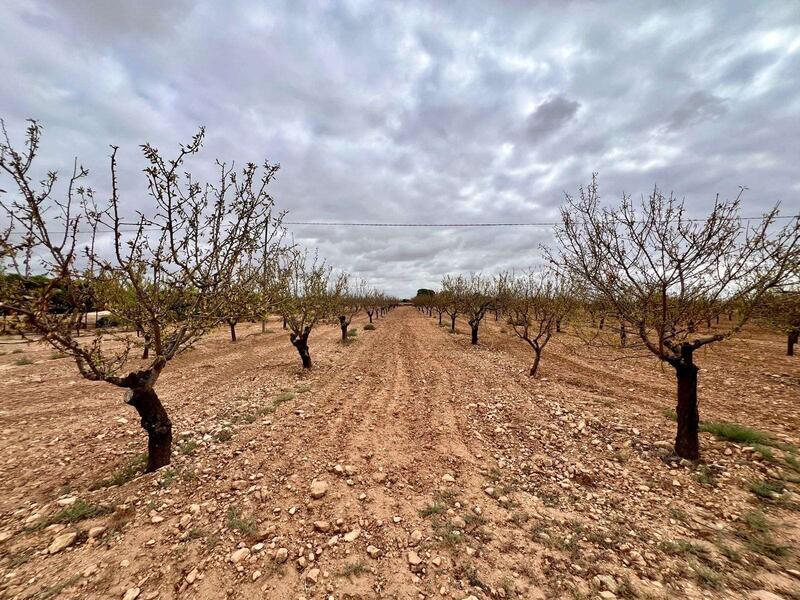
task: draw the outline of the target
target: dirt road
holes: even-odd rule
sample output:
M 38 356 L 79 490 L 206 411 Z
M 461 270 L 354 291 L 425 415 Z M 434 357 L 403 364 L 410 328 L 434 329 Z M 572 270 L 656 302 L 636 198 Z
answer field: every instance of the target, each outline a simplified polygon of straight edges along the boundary
M 240 342 L 231 345 L 221 331 L 169 366 L 157 388 L 173 419 L 176 443 L 172 466 L 152 475 L 134 477 L 145 438 L 119 390 L 79 380 L 72 363 L 43 348 L 25 348 L 24 356 L 34 364 L 18 364 L 20 353 L 0 356 L 0 479 L 1 598 L 468 598 L 604 598 L 749 597 L 767 590 L 786 598 L 799 598 L 797 480 L 788 446 L 770 449 L 773 458 L 703 433 L 704 467 L 664 461 L 674 425 L 662 412 L 672 404 L 672 377 L 645 359 L 599 364 L 571 351 L 567 335 L 546 349 L 540 381 L 527 378 L 528 351 L 487 318 L 479 347 L 410 308 L 399 308 L 376 322 L 376 331 L 364 331 L 365 317 L 355 319 L 356 341 L 342 346 L 337 327 L 323 327 L 311 334 L 312 372 L 305 373 L 278 322 L 262 335 L 258 324 L 240 328 Z M 797 443 L 800 365 L 774 351 L 781 339 L 753 336 L 704 357 L 703 410 L 771 432 L 783 443 Z M 748 487 L 761 481 L 781 481 L 790 491 L 775 499 L 759 499 Z

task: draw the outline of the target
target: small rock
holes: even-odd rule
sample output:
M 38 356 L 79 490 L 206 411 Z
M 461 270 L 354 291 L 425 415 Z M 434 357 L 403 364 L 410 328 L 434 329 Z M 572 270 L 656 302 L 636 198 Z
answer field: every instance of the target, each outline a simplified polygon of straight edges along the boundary
M 419 543 L 422 539 L 423 536 L 421 531 L 416 529 L 415 528 L 410 535 L 410 543 L 411 545 L 415 545 Z
M 315 583 L 318 581 L 320 570 L 319 568 L 311 568 L 307 573 L 305 577 L 309 582 Z
M 90 528 L 88 532 L 88 536 L 90 539 L 97 538 L 103 535 L 106 530 L 106 526 L 96 526 L 91 528 Z
M 288 550 L 282 547 L 277 550 L 275 556 L 275 562 L 280 563 L 285 563 L 288 558 Z
M 447 474 L 443 475 L 442 480 L 443 481 L 447 483 L 455 483 L 455 478 L 450 474 Z
M 465 520 L 461 517 L 459 516 L 455 516 L 452 520 L 452 525 L 457 528 L 462 530 L 466 528 L 466 524 Z
M 330 527 L 330 521 L 319 520 L 321 521 L 316 521 L 312 524 L 316 530 L 320 532 L 325 532 L 329 531 Z
M 252 576 L 252 580 L 255 581 L 261 577 L 262 576 L 262 572 L 259 570 L 257 570 L 253 572 Z
M 422 563 L 422 560 L 416 552 L 412 550 L 408 552 L 407 556 L 408 562 L 411 566 L 417 566 Z
M 69 532 L 56 536 L 48 548 L 48 553 L 53 554 L 57 553 L 73 544 L 77 536 L 77 532 Z
M 329 486 L 327 482 L 320 480 L 314 480 L 311 484 L 310 489 L 310 493 L 312 498 L 317 499 L 322 498 L 327 493 Z
M 378 558 L 380 554 L 380 550 L 376 547 L 372 545 L 368 545 L 366 549 L 367 552 L 370 557 L 374 559 Z
M 235 551 L 230 555 L 229 560 L 234 564 L 238 563 L 247 558 L 250 554 L 250 548 L 242 548 Z
M 57 500 L 56 503 L 60 506 L 64 507 L 73 505 L 76 502 L 77 498 L 75 497 L 65 497 L 67 498 L 62 498 Z
M 136 600 L 140 594 L 140 588 L 129 588 L 123 596 L 123 600 Z
M 185 578 L 187 583 L 192 584 L 197 579 L 198 573 L 199 575 L 198 571 L 195 567 L 187 574 Z
M 343 538 L 345 542 L 352 542 L 356 540 L 360 535 L 362 531 L 358 528 L 355 529 L 344 534 Z

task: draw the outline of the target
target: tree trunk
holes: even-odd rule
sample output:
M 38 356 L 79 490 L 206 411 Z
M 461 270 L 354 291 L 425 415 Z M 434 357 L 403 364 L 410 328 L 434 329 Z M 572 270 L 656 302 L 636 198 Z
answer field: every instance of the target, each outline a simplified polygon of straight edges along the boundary
M 561 320 L 559 319 L 557 320 L 556 321 L 556 332 L 561 332 Z
M 620 326 L 620 342 L 622 347 L 625 347 L 626 345 L 627 334 L 625 325 L 623 322 Z
M 472 345 L 477 345 L 478 343 L 478 329 L 479 325 L 477 324 L 473 324 L 475 325 L 471 325 L 471 341 Z
M 230 329 L 231 339 L 232 343 L 237 341 L 235 328 L 236 324 L 236 323 L 232 321 L 228 321 L 228 322 Z
M 290 340 L 297 350 L 301 358 L 303 369 L 312 369 L 312 363 L 307 342 L 310 331 L 306 331 L 304 334 L 299 336 L 294 333 L 290 334 Z
M 534 352 L 535 356 L 534 361 L 530 369 L 529 375 L 532 377 L 536 377 L 540 361 L 541 354 L 541 350 L 534 348 Z
M 369 324 L 373 322 L 373 315 L 372 311 L 368 311 Z
M 456 316 L 452 314 L 451 319 L 451 332 L 455 333 Z
M 791 332 L 788 334 L 787 345 L 787 356 L 794 356 L 794 347 L 800 337 L 800 332 Z
M 287 328 L 287 319 L 284 315 L 283 320 L 283 324 L 282 326 L 285 331 Z
M 676 368 L 677 386 L 677 431 L 675 445 L 675 451 L 678 456 L 690 460 L 698 460 L 700 456 L 699 447 L 699 417 L 697 399 L 698 368 L 693 362 L 693 350 L 689 343 L 684 343 L 681 348 L 681 359 L 672 365 Z
M 152 388 L 138 388 L 130 391 L 127 402 L 136 409 L 141 419 L 141 427 L 148 433 L 148 459 L 146 472 L 152 472 L 170 463 L 172 439 L 172 424 L 164 408 L 155 392 Z
M 342 342 L 347 342 L 347 332 L 349 323 L 347 321 L 345 316 L 339 316 L 340 328 L 341 328 Z
M 442 324 L 442 313 L 440 312 L 438 316 L 439 316 L 438 324 L 441 326 Z
M 142 355 L 142 359 L 147 359 L 149 356 L 149 354 L 150 336 L 146 334 L 143 334 L 144 338 L 144 347 Z
M 604 315 L 600 317 L 599 328 L 601 331 L 604 327 L 605 319 L 605 316 Z

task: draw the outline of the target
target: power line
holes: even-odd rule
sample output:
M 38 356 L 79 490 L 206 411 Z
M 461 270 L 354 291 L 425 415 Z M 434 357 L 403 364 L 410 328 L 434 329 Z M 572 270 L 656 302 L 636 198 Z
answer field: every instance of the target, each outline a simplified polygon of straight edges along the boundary
M 297 221 L 283 221 L 282 225 L 301 226 L 344 227 L 412 228 L 437 228 L 441 229 L 460 228 L 490 228 L 497 227 L 501 228 L 518 227 L 551 227 L 562 225 L 563 221 L 539 222 L 491 222 L 469 223 L 409 223 L 387 222 Z M 733 221 L 760 221 L 764 217 L 756 216 L 750 217 L 732 217 L 718 220 Z M 121 233 L 139 231 L 138 227 L 130 227 L 132 223 L 125 223 L 119 229 Z M 773 220 L 781 220 L 800 219 L 800 215 L 773 216 Z M 686 223 L 702 223 L 708 221 L 707 217 L 694 219 L 681 219 Z M 143 227 L 141 231 L 162 231 L 161 227 Z M 112 233 L 114 229 L 104 228 L 98 232 Z M 24 233 L 15 231 L 12 235 L 24 237 Z M 648 221 L 637 221 L 633 224 L 642 224 Z

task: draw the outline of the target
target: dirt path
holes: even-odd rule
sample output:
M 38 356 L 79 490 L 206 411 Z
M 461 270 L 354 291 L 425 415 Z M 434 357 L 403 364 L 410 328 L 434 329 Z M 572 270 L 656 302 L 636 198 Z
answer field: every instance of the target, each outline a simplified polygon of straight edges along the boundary
M 669 378 L 636 361 L 605 373 L 555 342 L 544 359 L 542 380 L 526 377 L 529 355 L 494 323 L 487 323 L 477 348 L 410 308 L 401 308 L 378 320 L 374 331 L 364 331 L 365 317 L 355 319 L 356 341 L 342 346 L 337 327 L 321 327 L 311 335 L 312 372 L 304 373 L 278 322 L 264 335 L 258 325 L 240 326 L 240 342 L 231 345 L 222 331 L 169 366 L 158 389 L 174 420 L 176 436 L 174 464 L 156 474 L 130 478 L 123 468 L 144 449 L 143 434 L 116 390 L 79 380 L 66 360 L 48 360 L 47 349 L 27 349 L 33 365 L 15 366 L 13 354 L 0 357 L 1 493 L 0 498 L 1 598 L 134 598 L 201 598 L 530 598 L 651 597 L 749 597 L 761 589 L 798 599 L 796 490 L 776 500 L 760 500 L 747 489 L 754 480 L 782 481 L 791 489 L 795 474 L 777 448 L 771 461 L 741 446 L 703 435 L 704 469 L 664 461 L 674 425 L 661 413 L 670 403 Z M 789 387 L 797 367 L 776 359 L 764 366 L 768 373 L 790 373 L 771 385 L 777 391 L 747 423 L 793 438 L 789 430 L 769 426 L 797 418 L 798 400 Z M 746 412 L 723 384 L 723 396 L 711 396 L 708 404 L 730 416 Z M 749 356 L 763 340 L 744 340 L 733 356 Z M 75 532 L 66 549 L 47 553 L 54 538 Z M 720 375 L 725 356 L 710 359 L 709 380 Z M 743 388 L 764 387 L 764 374 Z M 117 474 L 116 485 L 97 486 Z

